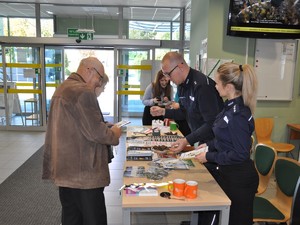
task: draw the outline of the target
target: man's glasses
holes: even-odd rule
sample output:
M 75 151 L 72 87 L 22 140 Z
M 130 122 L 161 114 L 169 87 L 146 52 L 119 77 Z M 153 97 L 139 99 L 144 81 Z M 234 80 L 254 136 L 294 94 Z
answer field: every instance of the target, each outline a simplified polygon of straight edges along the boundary
M 170 78 L 171 77 L 171 73 L 179 66 L 177 65 L 169 72 L 163 72 L 163 75 Z
M 99 76 L 99 77 L 100 82 L 103 78 L 103 76 L 98 72 L 96 68 L 93 69 L 97 72 L 97 73 Z

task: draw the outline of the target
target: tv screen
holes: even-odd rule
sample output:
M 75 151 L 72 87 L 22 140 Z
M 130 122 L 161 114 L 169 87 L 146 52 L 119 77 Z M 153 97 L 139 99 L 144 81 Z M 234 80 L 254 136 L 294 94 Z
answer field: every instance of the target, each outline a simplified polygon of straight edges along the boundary
M 229 14 L 228 19 L 227 34 L 233 36 L 256 38 L 283 39 L 300 39 L 300 0 L 231 0 L 230 3 Z

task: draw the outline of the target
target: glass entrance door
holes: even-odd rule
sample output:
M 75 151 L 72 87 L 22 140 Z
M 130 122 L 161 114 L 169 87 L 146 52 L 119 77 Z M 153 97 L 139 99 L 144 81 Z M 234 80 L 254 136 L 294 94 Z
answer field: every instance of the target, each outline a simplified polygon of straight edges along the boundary
M 93 49 L 86 48 L 82 49 L 76 48 L 71 48 L 65 47 L 64 52 L 64 60 L 65 58 L 64 69 L 65 75 L 64 79 L 66 79 L 71 73 L 76 71 L 79 65 L 81 59 L 91 56 L 98 58 L 104 66 L 105 72 L 109 76 L 109 81 L 106 86 L 104 91 L 98 98 L 99 105 L 106 121 L 114 122 L 114 102 L 116 101 L 116 97 L 114 91 L 115 76 L 114 75 L 114 53 L 113 48 L 91 48 Z
M 0 129 L 5 126 L 5 128 L 15 126 L 20 127 L 34 127 L 38 128 L 45 127 L 45 120 L 43 112 L 42 85 L 44 81 L 44 72 L 42 69 L 42 59 L 41 55 L 43 51 L 41 46 L 16 46 L 2 45 L 2 55 L 0 81 Z
M 46 121 L 48 116 L 50 107 L 50 102 L 53 95 L 56 89 L 64 80 L 64 75 L 66 71 L 64 71 L 65 65 L 65 60 L 67 65 L 68 65 L 68 59 L 64 60 L 65 59 L 64 55 L 64 51 L 63 47 L 57 46 L 46 46 L 45 49 L 45 56 L 44 54 L 45 61 L 45 65 L 44 69 L 46 86 L 45 92 L 46 104 Z
M 118 99 L 117 103 L 118 115 L 118 120 L 131 118 L 131 120 L 136 117 L 137 125 L 141 125 L 141 120 L 143 112 L 144 106 L 141 100 L 143 96 L 145 88 L 151 83 L 152 79 L 153 69 L 152 65 L 153 51 L 152 49 L 118 49 L 117 60 L 117 75 L 118 79 L 117 84 L 118 90 L 117 88 Z
M 47 46 L 6 44 L 1 46 L 0 71 L 0 128 L 6 129 L 9 127 L 15 130 L 26 128 L 29 130 L 45 130 L 48 113 L 51 99 L 55 90 L 71 73 L 76 71 L 81 59 L 90 56 L 95 56 L 102 62 L 109 77 L 109 81 L 104 92 L 98 99 L 102 111 L 106 120 L 112 122 L 116 122 L 121 119 L 130 117 L 136 118 L 141 122 L 144 106 L 141 100 L 146 88 L 152 81 L 159 68 L 153 66 L 156 62 L 153 61 L 155 55 L 154 48 L 136 49 L 129 47 L 103 48 L 81 49 L 62 46 Z

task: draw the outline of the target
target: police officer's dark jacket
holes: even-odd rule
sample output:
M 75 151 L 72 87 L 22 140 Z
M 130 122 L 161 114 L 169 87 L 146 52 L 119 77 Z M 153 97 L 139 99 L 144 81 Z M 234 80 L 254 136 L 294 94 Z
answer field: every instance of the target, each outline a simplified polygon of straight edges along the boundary
M 250 151 L 252 142 L 251 137 L 254 130 L 254 120 L 251 113 L 249 107 L 245 106 L 242 97 L 239 97 L 234 99 L 225 101 L 225 106 L 222 112 L 218 115 L 216 120 L 213 126 L 213 130 L 215 137 L 213 140 L 207 143 L 209 152 L 206 153 L 206 159 L 210 162 L 214 162 L 220 165 L 229 165 L 240 164 L 250 160 Z
M 186 119 L 190 127 L 192 132 L 186 138 L 191 145 L 199 141 L 199 142 L 203 143 L 213 138 L 212 126 L 215 119 L 218 114 L 223 108 L 223 101 L 215 87 L 215 82 L 210 78 L 198 71 L 191 68 L 185 82 L 184 82 L 178 86 L 178 93 L 179 97 L 180 109 L 177 110 L 167 109 L 165 115 L 166 118 L 172 118 L 176 120 Z

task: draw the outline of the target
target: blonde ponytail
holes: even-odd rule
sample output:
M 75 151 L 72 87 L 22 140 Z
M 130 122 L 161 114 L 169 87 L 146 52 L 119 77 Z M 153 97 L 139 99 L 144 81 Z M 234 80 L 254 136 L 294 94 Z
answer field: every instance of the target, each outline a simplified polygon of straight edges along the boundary
M 221 81 L 224 86 L 229 83 L 232 84 L 235 88 L 237 96 L 238 95 L 242 95 L 244 102 L 245 105 L 249 107 L 253 115 L 256 107 L 257 85 L 258 87 L 257 81 L 257 77 L 255 72 L 252 66 L 248 64 L 240 65 L 236 63 L 230 62 L 222 64 L 218 69 L 217 72 L 220 76 L 219 77 Z

